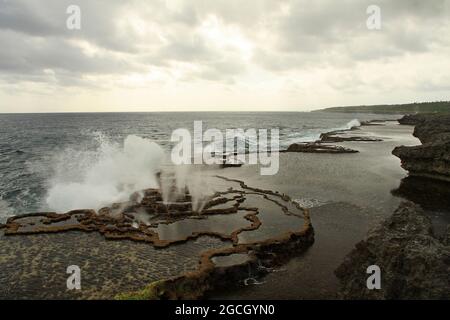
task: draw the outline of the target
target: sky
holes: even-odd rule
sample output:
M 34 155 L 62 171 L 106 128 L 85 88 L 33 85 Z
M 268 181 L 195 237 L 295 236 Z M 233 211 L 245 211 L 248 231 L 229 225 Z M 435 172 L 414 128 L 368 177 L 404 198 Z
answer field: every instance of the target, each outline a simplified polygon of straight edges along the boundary
M 28 112 L 209 111 L 305 111 L 334 106 L 450 100 L 450 0 L 341 0 L 141 0 L 0 0 L 0 112 Z M 80 8 L 80 29 L 68 29 L 67 20 L 73 16 L 66 10 L 72 4 Z M 376 5 L 380 10 L 380 29 L 368 28 L 367 21 L 374 12 L 367 12 L 368 5 Z

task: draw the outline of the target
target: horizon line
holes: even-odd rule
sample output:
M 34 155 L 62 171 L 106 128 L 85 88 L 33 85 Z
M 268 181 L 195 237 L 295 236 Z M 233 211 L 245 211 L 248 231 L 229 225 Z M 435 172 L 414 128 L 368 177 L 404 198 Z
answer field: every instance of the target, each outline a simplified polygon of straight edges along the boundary
M 163 110 L 140 111 L 58 111 L 26 112 L 0 112 L 0 114 L 62 114 L 89 113 L 93 113 L 91 114 L 98 113 L 194 113 L 192 112 L 199 113 L 225 113 L 229 112 L 240 113 L 259 113 L 264 112 L 268 113 L 273 112 L 283 112 L 287 113 L 306 112 L 316 111 L 322 109 L 314 109 L 310 110 L 250 110 L 246 111 L 240 110 L 233 110 L 229 111 L 221 110 L 210 110 L 206 111 L 198 110 L 184 110 L 186 111 L 176 110 L 172 111 L 168 110 L 162 111 Z
M 130 111 L 53 111 L 31 112 L 4 112 L 0 111 L 0 114 L 61 114 L 92 113 L 92 114 L 97 113 L 194 113 L 224 113 L 228 112 L 243 113 L 245 112 L 250 113 L 263 113 L 278 112 L 289 113 L 321 111 L 326 111 L 326 109 L 344 108 L 367 107 L 375 107 L 384 106 L 393 107 L 397 106 L 417 104 L 438 103 L 450 103 L 450 100 L 434 100 L 432 101 L 423 101 L 419 102 L 417 101 L 404 103 L 372 104 L 367 104 L 340 106 L 333 106 L 321 107 L 303 110 L 284 110 L 286 109 L 278 110 L 234 110 L 230 111 L 220 110 L 187 110 L 183 111 L 179 110 L 159 110 L 137 111 L 136 110 Z M 235 106 L 229 108 L 240 108 Z

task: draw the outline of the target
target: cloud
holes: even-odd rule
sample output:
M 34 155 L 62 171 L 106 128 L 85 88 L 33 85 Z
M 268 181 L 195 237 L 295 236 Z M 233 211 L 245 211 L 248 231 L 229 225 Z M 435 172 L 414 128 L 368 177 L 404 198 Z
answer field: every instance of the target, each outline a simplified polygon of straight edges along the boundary
M 151 87 L 153 94 L 169 86 L 191 90 L 190 101 L 195 101 L 195 92 L 204 92 L 204 86 L 216 85 L 215 90 L 226 88 L 227 92 L 251 92 L 262 87 L 283 102 L 283 84 L 290 84 L 286 88 L 292 98 L 296 91 L 301 98 L 313 85 L 352 103 L 345 92 L 357 92 L 361 98 L 365 93 L 401 87 L 398 80 L 390 76 L 389 67 L 406 76 L 420 69 L 420 79 L 413 77 L 404 80 L 403 89 L 429 96 L 426 89 L 441 94 L 447 87 L 443 67 L 432 72 L 415 65 L 414 60 L 427 64 L 439 58 L 443 65 L 449 65 L 450 43 L 450 5 L 448 0 L 421 1 L 417 0 L 340 1 L 328 0 L 250 0 L 246 1 L 228 0 L 203 1 L 163 0 L 148 1 L 134 0 L 125 2 L 117 0 L 77 1 L 81 9 L 82 30 L 70 30 L 66 28 L 67 8 L 74 1 L 66 0 L 0 0 L 0 72 L 1 92 L 10 85 L 45 87 L 56 89 L 66 87 L 90 90 L 101 88 L 138 88 Z M 382 30 L 368 30 L 366 26 L 367 8 L 371 4 L 379 5 L 382 13 Z M 373 78 L 369 73 L 374 70 L 385 73 Z M 412 61 L 412 65 L 405 66 L 404 59 Z M 392 100 L 398 100 L 402 97 L 391 95 Z M 377 85 L 381 78 L 385 82 Z M 367 99 L 374 99 L 369 93 Z

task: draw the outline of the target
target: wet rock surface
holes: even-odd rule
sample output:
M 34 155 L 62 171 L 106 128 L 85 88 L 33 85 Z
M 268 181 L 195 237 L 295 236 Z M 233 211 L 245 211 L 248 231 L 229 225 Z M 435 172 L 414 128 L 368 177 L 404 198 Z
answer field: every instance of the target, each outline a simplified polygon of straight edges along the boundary
M 334 132 L 325 133 L 321 135 L 320 143 L 329 143 L 350 142 L 350 141 L 357 142 L 378 142 L 383 141 L 382 139 L 374 137 L 368 136 L 359 136 L 354 134 L 348 135 L 350 134 L 344 135 L 345 131 L 332 131 Z M 369 123 L 365 125 L 382 125 L 380 124 L 376 124 Z M 348 130 L 351 131 L 353 130 Z
M 446 210 L 450 212 L 450 184 L 445 181 L 414 176 L 408 176 L 402 180 L 399 187 L 392 191 L 393 194 L 407 199 L 419 205 L 424 209 L 437 210 Z
M 414 126 L 423 122 L 432 115 L 426 114 L 407 114 L 409 115 L 404 115 L 400 120 L 399 118 L 398 122 L 403 125 L 412 125 Z
M 23 236 L 8 236 L 0 235 L 0 265 L 2 271 L 0 275 L 0 299 L 112 299 L 122 292 L 138 290 L 144 287 L 150 282 L 179 275 L 185 272 L 196 270 L 198 266 L 198 257 L 205 250 L 217 249 L 229 247 L 231 245 L 216 238 L 202 237 L 197 240 L 159 250 L 145 243 L 139 243 L 127 240 L 117 241 L 109 241 L 96 232 L 89 233 L 77 231 L 69 231 L 51 234 L 39 234 Z M 65 272 L 69 265 L 78 265 L 81 270 L 81 290 L 68 290 L 66 284 L 69 275 Z
M 409 147 L 401 146 L 394 149 L 392 153 L 401 159 L 403 169 L 408 170 L 411 175 L 415 175 L 428 177 L 450 181 L 450 115 L 416 115 L 412 116 L 406 116 L 398 122 L 405 124 L 415 124 L 414 135 L 421 140 L 422 145 Z
M 396 189 L 392 190 L 392 194 L 396 196 L 401 197 L 421 206 L 424 210 L 426 214 L 432 221 L 434 231 L 437 236 L 441 236 L 445 234 L 448 226 L 450 223 L 450 182 L 439 180 L 416 176 L 409 176 L 401 180 L 400 186 Z
M 132 298 L 199 298 L 208 290 L 222 282 L 225 274 L 232 279 L 244 276 L 243 270 L 264 263 L 268 265 L 281 262 L 283 258 L 307 249 L 313 242 L 313 232 L 307 209 L 302 208 L 285 195 L 272 191 L 249 187 L 244 182 L 220 177 L 212 177 L 220 188 L 205 199 L 202 210 L 198 210 L 190 193 L 174 191 L 171 201 L 164 201 L 159 190 L 150 189 L 132 195 L 128 202 L 115 204 L 98 210 L 76 210 L 64 214 L 50 213 L 36 213 L 9 218 L 4 226 L 0 226 L 0 267 L 3 272 L 0 281 L 0 297 L 17 299 L 28 298 L 63 299 Z M 66 268 L 70 265 L 79 265 L 83 273 L 82 290 L 66 290 Z M 249 258 L 217 269 L 212 259 L 225 260 L 238 254 Z M 257 236 L 251 237 L 252 232 L 258 232 Z
M 341 285 L 340 296 L 345 299 L 450 299 L 450 292 L 449 274 L 450 268 L 450 249 L 448 241 L 448 234 L 443 238 L 439 238 L 434 235 L 431 222 L 420 207 L 410 202 L 403 202 L 392 216 L 370 232 L 365 240 L 358 243 L 355 248 L 338 268 L 335 273 L 340 280 Z M 368 290 L 366 283 L 367 277 L 366 268 L 372 265 L 378 265 L 381 270 L 381 290 Z
M 297 143 L 289 146 L 286 152 L 293 152 L 316 153 L 330 153 L 334 154 L 345 153 L 356 153 L 359 151 L 339 146 L 329 145 L 325 145 L 318 143 L 308 143 L 300 144 L 302 143 Z
M 342 130 L 336 130 L 324 133 L 320 135 L 320 139 L 314 142 L 306 143 L 297 143 L 291 144 L 285 152 L 321 153 L 341 154 L 350 153 L 357 153 L 360 151 L 345 147 L 331 144 L 331 143 L 354 142 L 379 142 L 384 140 L 379 138 L 355 133 L 359 131 L 359 127 L 351 127 L 353 128 Z M 361 124 L 363 126 L 384 126 L 382 121 L 375 120 L 371 121 L 367 121 Z

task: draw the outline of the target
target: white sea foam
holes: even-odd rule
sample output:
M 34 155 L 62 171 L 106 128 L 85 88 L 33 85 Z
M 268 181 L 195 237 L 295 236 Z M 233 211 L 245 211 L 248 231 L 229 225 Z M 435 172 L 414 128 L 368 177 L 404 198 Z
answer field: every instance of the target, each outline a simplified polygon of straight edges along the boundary
M 352 120 L 346 124 L 346 126 L 342 129 L 346 129 L 348 130 L 354 127 L 360 127 L 361 125 L 360 121 L 358 119 L 354 119 Z
M 160 188 L 165 202 L 173 201 L 171 193 L 164 184 L 164 171 L 161 176 L 162 183 L 160 187 L 155 174 L 160 171 L 164 158 L 164 152 L 158 144 L 147 139 L 132 135 L 125 138 L 123 144 L 113 143 L 99 133 L 94 137 L 97 142 L 97 148 L 93 150 L 83 150 L 68 148 L 57 154 L 51 163 L 55 169 L 50 179 L 46 200 L 48 209 L 60 212 L 76 209 L 87 208 L 98 209 L 116 202 L 126 201 L 132 193 L 148 188 Z M 183 167 L 177 168 L 171 174 L 175 179 L 178 191 L 186 189 L 192 194 L 194 210 L 201 211 L 203 207 L 205 196 L 209 194 L 208 190 L 203 190 L 205 183 L 200 175 L 196 175 L 190 168 Z M 346 124 L 342 129 L 348 129 L 361 125 L 358 119 L 354 119 Z M 315 133 L 302 138 L 297 136 L 296 140 L 315 140 L 319 138 Z
M 99 134 L 96 138 L 98 142 L 97 150 L 81 150 L 67 149 L 57 155 L 54 161 L 55 172 L 49 182 L 50 185 L 46 200 L 49 209 L 61 212 L 82 208 L 92 208 L 97 209 L 115 202 L 126 201 L 133 192 L 148 188 L 158 188 L 158 182 L 156 176 L 164 157 L 164 152 L 159 145 L 147 139 L 132 135 L 125 138 L 123 144 L 112 143 Z
M 214 192 L 214 188 L 207 183 L 207 178 L 202 170 L 200 170 L 188 165 L 178 165 L 174 166 L 166 167 L 162 170 L 161 179 L 161 191 L 164 203 L 168 203 L 179 200 L 176 197 L 188 191 L 191 196 L 192 204 L 192 208 L 194 212 L 201 212 L 206 204 L 207 200 Z
M 8 218 L 14 215 L 14 210 L 9 206 L 8 202 L 4 200 L 0 197 L 0 223 L 4 223 L 7 219 Z
M 314 142 L 320 140 L 321 135 L 325 131 L 321 130 L 323 131 L 311 132 L 307 133 L 303 132 L 296 132 L 289 135 L 286 140 L 281 142 L 281 145 L 286 148 L 293 143 L 297 143 Z M 325 132 L 327 132 L 342 130 L 349 130 L 355 127 L 359 127 L 362 125 L 358 119 L 353 119 L 345 125 L 341 127 L 335 128 L 331 128 Z

